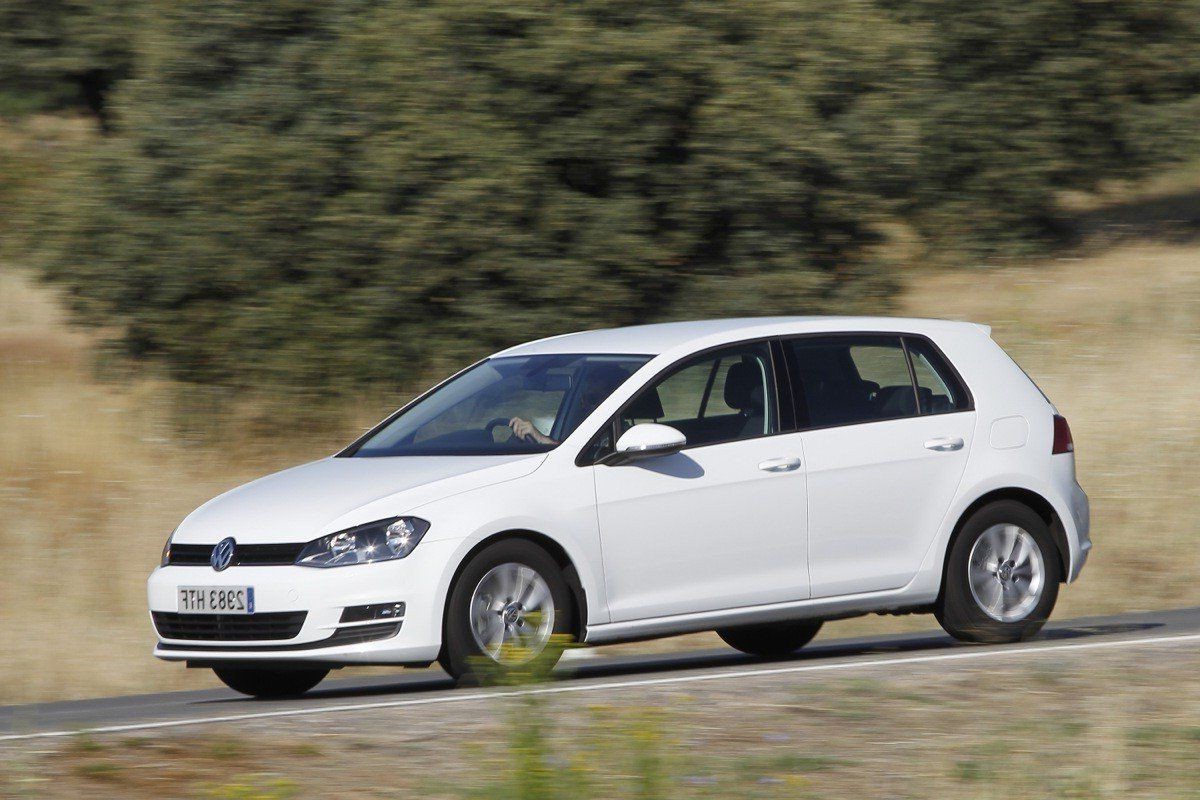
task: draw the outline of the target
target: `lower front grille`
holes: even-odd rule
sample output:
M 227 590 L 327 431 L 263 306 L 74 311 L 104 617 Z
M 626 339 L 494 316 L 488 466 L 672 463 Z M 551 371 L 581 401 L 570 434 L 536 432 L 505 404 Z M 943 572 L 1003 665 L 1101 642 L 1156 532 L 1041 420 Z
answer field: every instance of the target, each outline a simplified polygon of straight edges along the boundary
M 152 615 L 154 624 L 160 636 L 167 639 L 214 641 L 254 641 L 267 640 L 274 641 L 292 639 L 299 634 L 307 615 L 307 611 L 261 613 L 245 615 L 213 614 L 184 614 L 154 611 Z
M 401 621 L 371 625 L 338 628 L 329 638 L 313 642 L 279 645 L 242 645 L 216 646 L 168 643 L 160 642 L 159 647 L 165 650 L 199 652 L 269 652 L 273 653 L 303 650 L 314 650 L 352 644 L 360 644 L 389 638 L 396 635 L 402 626 Z
M 401 628 L 402 622 L 387 622 L 387 623 L 350 627 L 339 627 L 332 636 L 319 644 L 323 646 L 334 646 L 369 642 L 387 638 L 396 635 Z

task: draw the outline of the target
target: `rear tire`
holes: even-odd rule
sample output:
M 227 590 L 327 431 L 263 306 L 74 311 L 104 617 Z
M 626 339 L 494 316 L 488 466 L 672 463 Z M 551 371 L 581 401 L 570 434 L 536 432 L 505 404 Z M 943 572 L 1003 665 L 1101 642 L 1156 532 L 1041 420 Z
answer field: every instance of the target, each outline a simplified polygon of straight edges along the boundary
M 230 688 L 240 693 L 260 699 L 277 699 L 297 697 L 312 689 L 327 676 L 329 669 L 272 670 L 268 669 L 225 667 L 214 667 L 213 670 L 217 677 Z
M 782 657 L 795 652 L 810 642 L 818 633 L 822 625 L 822 620 L 797 621 L 763 624 L 720 629 L 716 631 L 719 637 L 733 648 L 748 654 L 761 657 Z
M 553 640 L 573 634 L 573 600 L 560 566 L 546 550 L 526 539 L 506 539 L 487 547 L 471 558 L 458 577 L 450 593 L 443 628 L 443 648 L 438 660 L 443 669 L 455 680 L 476 683 L 488 679 L 500 679 L 520 673 L 543 675 L 550 671 L 561 656 L 562 646 Z
M 1036 634 L 1048 619 L 1056 601 L 1062 572 L 1061 556 L 1045 521 L 1029 507 L 1017 501 L 1005 500 L 985 505 L 968 519 L 952 546 L 947 562 L 942 595 L 935 608 L 935 615 L 944 629 L 958 640 L 982 643 L 1008 643 L 1026 640 Z

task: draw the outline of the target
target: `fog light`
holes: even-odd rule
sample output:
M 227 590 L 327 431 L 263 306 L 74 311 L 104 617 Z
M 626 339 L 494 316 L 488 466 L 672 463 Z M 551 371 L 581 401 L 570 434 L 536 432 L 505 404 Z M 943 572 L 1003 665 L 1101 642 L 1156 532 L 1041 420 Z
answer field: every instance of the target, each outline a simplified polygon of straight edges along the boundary
M 390 603 L 372 604 L 344 608 L 340 619 L 340 623 L 399 620 L 404 617 L 406 605 L 403 601 Z

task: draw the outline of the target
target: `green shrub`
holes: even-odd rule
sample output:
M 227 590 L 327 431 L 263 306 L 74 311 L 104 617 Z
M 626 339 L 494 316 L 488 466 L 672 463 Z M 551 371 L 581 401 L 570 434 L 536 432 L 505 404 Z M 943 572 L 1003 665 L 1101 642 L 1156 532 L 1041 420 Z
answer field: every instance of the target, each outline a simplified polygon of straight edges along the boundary
M 1195 154 L 1200 97 L 1200 3 L 1195 0 L 1038 0 L 1029 3 L 1010 0 L 890 0 L 904 21 L 928 30 L 923 46 L 933 63 L 928 101 L 919 114 L 922 145 L 913 184 L 906 193 L 907 209 L 928 236 L 981 251 L 1037 248 L 1055 228 L 1055 194 L 1063 189 L 1089 189 L 1107 177 L 1125 177 L 1169 160 Z
M 94 113 L 103 125 L 107 124 L 106 94 L 115 82 L 128 76 L 132 71 L 134 27 L 143 6 L 139 0 L 0 0 L 0 117 L 17 115 L 37 110 L 81 106 Z
M 886 311 L 896 283 L 883 232 L 901 223 L 935 243 L 982 252 L 1042 241 L 1053 229 L 1056 191 L 1141 169 L 1182 152 L 1197 105 L 1199 0 L 990 0 L 965 6 L 945 0 L 779 0 L 750 4 L 697 0 L 580 0 L 571 4 L 501 0 L 219 1 L 207 4 L 151 4 L 139 21 L 134 73 L 116 92 L 114 134 L 98 143 L 79 171 L 64 170 L 58 206 L 37 224 L 37 256 L 48 275 L 66 284 L 82 319 L 119 329 L 125 353 L 160 360 L 179 378 L 237 389 L 268 384 L 356 394 L 369 384 L 408 385 L 509 343 L 574 329 L 723 314 Z
M 367 381 L 401 382 L 438 357 L 456 363 L 522 339 L 578 328 L 729 311 L 813 311 L 877 306 L 891 284 L 865 250 L 885 207 L 870 187 L 871 170 L 899 169 L 909 145 L 900 122 L 907 98 L 908 32 L 873 5 L 768 7 L 752 13 L 701 3 L 592 3 L 545 2 L 225 3 L 159 8 L 138 72 L 118 96 L 119 134 L 97 148 L 85 173 L 68 181 L 49 273 L 70 283 L 81 310 L 96 322 L 121 321 L 129 353 L 162 357 L 181 378 L 240 386 L 269 382 L 354 390 Z

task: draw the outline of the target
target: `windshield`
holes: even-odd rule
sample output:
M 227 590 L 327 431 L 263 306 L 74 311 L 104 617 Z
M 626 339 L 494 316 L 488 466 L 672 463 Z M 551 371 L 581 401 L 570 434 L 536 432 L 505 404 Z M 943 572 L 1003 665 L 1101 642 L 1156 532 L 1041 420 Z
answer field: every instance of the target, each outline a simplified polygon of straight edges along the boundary
M 649 360 L 650 356 L 561 354 L 492 358 L 466 371 L 412 406 L 364 441 L 351 455 L 358 457 L 418 455 L 501 455 L 546 452 L 562 441 L 624 381 Z

